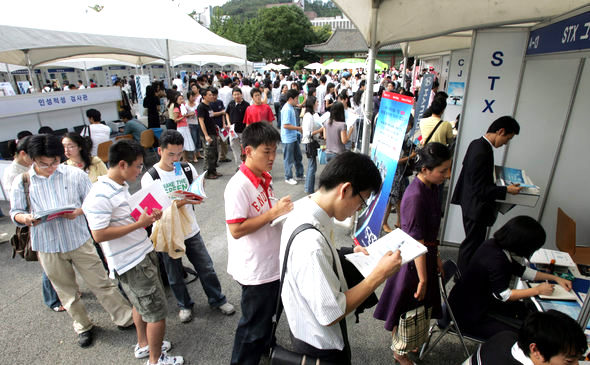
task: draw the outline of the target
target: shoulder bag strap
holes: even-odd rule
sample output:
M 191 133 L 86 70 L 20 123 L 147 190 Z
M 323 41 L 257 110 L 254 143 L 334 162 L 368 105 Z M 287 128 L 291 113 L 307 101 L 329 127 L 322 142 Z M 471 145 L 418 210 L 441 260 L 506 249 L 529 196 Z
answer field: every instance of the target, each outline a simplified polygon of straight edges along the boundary
M 155 168 L 153 166 L 147 170 L 147 173 L 151 176 L 154 181 L 160 179 L 160 178 L 159 174 Z
M 27 206 L 27 211 L 31 212 L 31 206 L 29 189 L 30 187 L 30 176 L 28 171 L 22 174 L 23 188 L 25 194 Z
M 193 180 L 193 176 L 192 171 L 188 163 L 183 161 L 181 162 L 180 162 L 183 172 L 185 175 L 188 181 L 189 186 L 192 184 Z
M 443 121 L 442 118 L 441 118 L 429 135 L 427 139 L 425 140 L 424 145 L 426 145 L 430 140 L 434 134 L 437 129 Z
M 291 245 L 296 235 L 305 230 L 309 229 L 313 229 L 319 232 L 324 239 L 326 244 L 329 246 L 329 242 L 322 232 L 310 223 L 305 223 L 296 228 L 291 235 L 286 246 L 278 294 L 276 310 L 275 314 L 272 319 L 273 323 L 272 325 L 271 342 L 274 345 L 276 341 L 276 331 L 281 314 L 282 314 L 283 308 L 281 297 L 285 274 L 287 270 L 287 265 L 288 257 Z M 344 350 L 346 355 L 349 360 L 351 359 L 351 353 L 346 324 L 346 316 L 339 323 L 341 328 L 344 344 Z M 333 262 L 333 270 L 340 281 L 337 269 L 335 257 L 332 254 Z M 331 247 L 329 247 L 331 253 L 333 253 Z

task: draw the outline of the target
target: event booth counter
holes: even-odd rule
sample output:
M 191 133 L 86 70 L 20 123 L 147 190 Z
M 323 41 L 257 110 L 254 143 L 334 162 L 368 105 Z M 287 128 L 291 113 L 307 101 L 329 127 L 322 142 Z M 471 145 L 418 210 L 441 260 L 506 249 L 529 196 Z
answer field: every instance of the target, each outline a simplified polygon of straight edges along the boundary
M 37 93 L 12 96 L 0 97 L 0 141 L 14 139 L 19 131 L 26 130 L 36 133 L 41 126 L 48 126 L 55 130 L 66 128 L 73 132 L 73 127 L 88 123 L 85 112 L 89 109 L 94 108 L 101 112 L 102 120 L 109 121 L 118 120 L 117 101 L 121 101 L 121 89 L 117 87 L 104 87 L 102 88 L 90 88 L 78 90 L 62 91 L 47 93 Z
M 453 119 L 459 110 L 462 114 L 453 164 L 450 194 L 454 189 L 468 145 L 471 141 L 484 135 L 491 122 L 503 115 L 513 115 L 521 127 L 520 133 L 506 146 L 494 151 L 496 164 L 523 169 L 541 189 L 541 196 L 535 207 L 517 206 L 506 214 L 500 215 L 490 232 L 494 232 L 511 218 L 518 215 L 532 216 L 540 221 L 547 233 L 546 248 L 555 248 L 557 208 L 561 208 L 577 222 L 577 245 L 590 243 L 590 221 L 588 213 L 590 194 L 585 193 L 590 177 L 588 157 L 590 153 L 588 116 L 590 109 L 590 6 L 533 28 L 500 28 L 474 31 L 471 49 L 452 51 L 449 87 L 454 86 L 457 90 L 448 90 L 449 95 L 459 95 L 462 100 L 445 113 L 447 121 Z M 444 242 L 459 243 L 465 238 L 460 207 L 449 204 L 445 217 L 443 238 Z

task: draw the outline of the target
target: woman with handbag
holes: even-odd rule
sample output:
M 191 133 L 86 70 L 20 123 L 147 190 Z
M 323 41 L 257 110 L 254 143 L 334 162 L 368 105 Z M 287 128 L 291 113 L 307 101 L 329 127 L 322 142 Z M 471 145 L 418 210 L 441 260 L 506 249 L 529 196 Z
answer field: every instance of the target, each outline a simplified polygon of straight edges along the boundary
M 346 150 L 345 146 L 351 137 L 353 129 L 347 130 L 345 119 L 345 113 L 344 104 L 340 102 L 335 102 L 330 109 L 330 116 L 328 120 L 324 122 L 322 130 L 323 135 L 326 141 L 326 160 L 328 162 L 336 156 Z
M 315 96 L 308 96 L 305 105 L 305 112 L 302 123 L 302 142 L 305 146 L 306 155 L 308 160 L 308 165 L 304 191 L 309 194 L 315 193 L 315 175 L 317 168 L 317 151 L 320 146 L 317 140 L 314 139 L 314 135 L 322 132 L 322 128 L 316 128 L 316 126 L 313 115 L 317 112 L 318 106 L 317 100 Z
M 408 187 L 402 199 L 400 212 L 402 230 L 426 246 L 428 250 L 426 254 L 403 266 L 398 273 L 388 279 L 374 314 L 375 319 L 385 320 L 385 329 L 393 333 L 392 347 L 395 359 L 403 365 L 413 364 L 406 354 L 422 346 L 426 336 L 419 335 L 407 337 L 401 336 L 416 329 L 423 335 L 427 335 L 430 314 L 435 318 L 441 317 L 441 302 L 437 280 L 437 272 L 442 270 L 442 264 L 438 251 L 437 237 L 441 219 L 441 210 L 438 201 L 439 185 L 450 177 L 451 165 L 451 155 L 447 147 L 434 141 L 418 151 L 416 167 L 418 174 Z M 404 320 L 414 316 L 414 320 Z

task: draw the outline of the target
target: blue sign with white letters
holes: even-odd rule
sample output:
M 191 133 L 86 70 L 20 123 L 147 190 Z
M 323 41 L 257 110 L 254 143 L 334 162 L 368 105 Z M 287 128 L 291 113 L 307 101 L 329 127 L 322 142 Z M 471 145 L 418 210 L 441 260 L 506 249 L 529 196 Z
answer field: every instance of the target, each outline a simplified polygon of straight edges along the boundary
M 535 30 L 530 33 L 526 55 L 533 55 L 580 50 L 590 49 L 590 11 L 558 22 L 539 29 Z

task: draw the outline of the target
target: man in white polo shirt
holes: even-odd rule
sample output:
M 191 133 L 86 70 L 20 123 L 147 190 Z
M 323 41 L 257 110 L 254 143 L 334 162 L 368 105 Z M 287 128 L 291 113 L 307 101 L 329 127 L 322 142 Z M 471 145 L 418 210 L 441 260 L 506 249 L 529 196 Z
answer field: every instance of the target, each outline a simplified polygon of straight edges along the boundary
M 275 311 L 279 285 L 279 247 L 281 230 L 280 226 L 271 227 L 269 222 L 293 209 L 293 205 L 289 196 L 279 200 L 275 198 L 271 184 L 272 178 L 268 172 L 272 169 L 280 136 L 277 130 L 269 123 L 254 123 L 243 130 L 242 141 L 246 156 L 246 160 L 227 184 L 224 195 L 228 243 L 228 272 L 242 287 L 241 309 L 242 313 L 236 332 L 232 353 L 231 364 L 250 365 L 258 365 L 262 354 L 268 349 L 272 325 L 272 317 Z
M 149 215 L 144 212 L 136 222 L 131 215 L 131 208 L 128 202 L 130 196 L 127 181 L 135 181 L 143 169 L 144 150 L 136 140 L 120 140 L 109 148 L 109 168 L 107 176 L 100 176 L 98 182 L 93 185 L 82 206 L 94 239 L 100 243 L 108 264 L 111 278 L 118 278 L 133 307 L 133 318 L 136 328 L 138 342 L 135 348 L 135 358 L 149 357 L 147 364 L 170 365 L 183 364 L 183 358 L 166 355 L 172 344 L 163 340 L 166 327 L 167 301 L 160 275 L 158 258 L 144 228 L 161 218 L 162 212 L 156 209 Z

